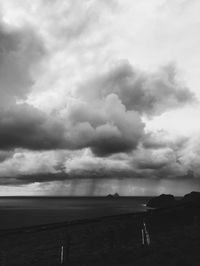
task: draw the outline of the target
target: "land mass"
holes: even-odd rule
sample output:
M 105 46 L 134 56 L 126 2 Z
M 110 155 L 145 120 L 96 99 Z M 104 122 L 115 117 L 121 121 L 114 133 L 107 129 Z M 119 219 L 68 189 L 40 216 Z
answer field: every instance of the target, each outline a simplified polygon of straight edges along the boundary
M 156 199 L 150 201 L 147 205 L 155 207 L 147 212 L 118 215 L 93 219 L 38 226 L 12 230 L 4 230 L 0 231 L 0 265 L 9 266 L 25 266 L 29 265 L 36 266 L 79 265 L 103 265 L 118 265 L 165 266 L 200 266 L 200 192 L 191 192 L 178 201 L 172 196 L 161 196 Z
M 151 198 L 148 202 L 147 205 L 147 207 L 156 208 L 164 208 L 168 207 L 181 206 L 187 204 L 192 204 L 192 205 L 196 204 L 200 204 L 200 192 L 192 191 L 192 192 L 185 195 L 181 199 L 177 200 L 173 195 L 169 194 L 161 194 L 160 196 Z
M 113 194 L 109 194 L 105 197 L 110 198 L 116 198 L 121 196 L 117 193 Z

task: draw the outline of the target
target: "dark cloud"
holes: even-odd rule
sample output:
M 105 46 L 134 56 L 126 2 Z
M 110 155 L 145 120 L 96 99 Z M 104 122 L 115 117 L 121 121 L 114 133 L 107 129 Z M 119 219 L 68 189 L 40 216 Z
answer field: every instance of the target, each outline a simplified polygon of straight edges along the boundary
M 85 116 L 85 122 L 80 122 L 77 115 L 77 122 L 71 121 L 69 116 L 67 116 L 67 121 L 64 119 L 54 115 L 48 115 L 36 108 L 28 104 L 18 104 L 14 105 L 8 109 L 1 109 L 0 114 L 0 150 L 9 150 L 17 148 L 21 148 L 33 150 L 73 149 L 74 150 L 90 147 L 97 156 L 107 156 L 114 153 L 127 152 L 137 148 L 137 146 L 144 133 L 144 125 L 138 115 L 132 112 L 125 112 L 125 110 L 120 108 L 120 102 L 118 102 L 118 114 L 115 118 L 108 110 L 106 120 L 102 121 L 102 124 L 96 127 L 91 125 Z M 117 100 L 114 96 L 113 103 Z
M 132 166 L 134 169 L 143 170 L 158 170 L 169 165 L 173 160 L 174 162 L 174 154 L 172 150 L 168 148 L 169 149 L 164 148 L 166 149 L 158 150 L 147 150 L 143 149 L 138 151 L 134 154 L 132 159 L 130 159 Z
M 172 108 L 180 107 L 195 100 L 195 96 L 188 88 L 177 82 L 176 77 L 176 69 L 172 64 L 159 69 L 158 71 L 151 74 L 143 72 L 133 67 L 127 62 L 121 62 L 106 73 L 99 75 L 80 87 L 77 93 L 84 99 L 91 101 L 104 98 L 111 94 L 116 94 L 119 98 L 127 110 L 135 110 L 142 114 L 145 114 L 149 116 L 154 115 L 158 115 Z
M 153 145 L 159 148 L 164 147 L 167 143 L 150 140 L 144 130 L 145 124 L 142 122 L 141 115 L 145 113 L 149 115 L 158 114 L 172 107 L 180 106 L 195 99 L 193 95 L 188 89 L 178 84 L 175 79 L 176 73 L 175 69 L 171 66 L 166 67 L 153 74 L 144 73 L 134 68 L 128 63 L 121 63 L 113 68 L 105 74 L 100 75 L 80 87 L 77 91 L 76 100 L 62 112 L 66 114 L 61 116 L 52 114 L 48 115 L 36 108 L 28 104 L 17 104 L 16 102 L 25 98 L 30 91 L 31 86 L 33 83 L 33 70 L 40 61 L 45 52 L 41 40 L 31 29 L 11 30 L 1 26 L 0 31 L 0 150 L 12 150 L 16 148 L 21 148 L 35 150 L 69 149 L 73 150 L 86 148 L 90 148 L 95 155 L 103 157 L 118 153 L 129 153 L 137 148 L 140 143 L 143 142 L 143 147 L 147 148 Z
M 168 171 L 166 165 L 162 164 L 154 163 L 148 165 L 140 164 L 140 169 L 131 169 L 127 170 L 111 169 L 101 168 L 94 170 L 74 170 L 70 172 L 64 172 L 64 171 L 52 173 L 50 172 L 45 173 L 39 172 L 35 174 L 18 174 L 4 177 L 0 177 L 0 185 L 23 185 L 35 183 L 44 183 L 58 181 L 69 181 L 71 185 L 79 183 L 79 180 L 93 180 L 94 184 L 100 180 L 128 180 L 126 179 L 135 180 L 147 180 L 152 181 L 165 179 L 163 180 L 196 180 L 192 170 L 187 170 L 184 172 L 175 174 L 175 170 L 169 169 Z M 93 194 L 91 190 L 89 194 Z
M 42 112 L 35 108 L 27 104 L 20 104 L 16 105 L 8 110 L 1 110 L 0 115 L 0 150 L 7 150 L 17 148 L 23 148 L 35 150 L 44 150 L 61 148 L 65 147 L 64 134 L 65 130 L 62 124 L 56 121 L 56 119 L 47 116 Z
M 71 122 L 72 128 L 76 129 L 77 133 L 76 143 L 80 142 L 78 138 L 82 139 L 82 147 L 90 147 L 95 155 L 100 156 L 105 156 L 122 152 L 130 152 L 137 149 L 139 143 L 143 142 L 143 147 L 149 149 L 159 149 L 175 145 L 172 141 L 162 136 L 156 137 L 144 132 L 144 123 L 142 123 L 141 116 L 144 114 L 149 116 L 158 115 L 172 108 L 176 108 L 195 101 L 194 95 L 188 89 L 177 82 L 176 77 L 176 68 L 172 65 L 166 66 L 151 74 L 145 73 L 133 68 L 129 63 L 123 62 L 114 67 L 109 71 L 94 78 L 79 87 L 76 92 L 76 97 L 81 100 L 75 103 L 72 108 L 68 108 L 69 112 L 67 120 Z
M 98 169 L 96 170 L 76 170 L 69 173 L 64 172 L 50 173 L 52 172 L 47 173 L 27 174 L 22 174 L 13 176 L 1 177 L 0 178 L 0 184 L 3 185 L 20 185 L 29 184 L 37 182 L 43 183 L 47 182 L 60 181 L 64 181 L 68 180 L 70 181 L 82 179 L 90 179 L 94 180 L 103 179 L 119 179 L 139 177 L 141 175 L 135 173 L 134 171 L 124 171 L 114 170 L 102 169 Z
M 56 118 L 49 117 L 44 113 L 38 109 L 28 104 L 17 104 L 17 101 L 24 100 L 31 90 L 31 87 L 34 83 L 34 73 L 36 66 L 39 70 L 39 63 L 45 54 L 45 50 L 41 39 L 36 35 L 32 29 L 28 28 L 10 28 L 2 24 L 0 27 L 0 150 L 9 150 L 17 148 L 25 148 L 35 150 L 63 148 L 64 128 L 62 124 L 56 121 Z
M 77 147 L 90 147 L 94 153 L 99 156 L 107 156 L 114 153 L 127 152 L 137 148 L 137 146 L 144 134 L 144 125 L 139 114 L 134 111 L 126 111 L 125 106 L 121 102 L 117 95 L 113 94 L 109 94 L 102 102 L 94 102 L 90 104 L 83 104 L 77 101 L 68 113 L 66 119 L 68 122 L 68 128 L 70 128 L 71 141 Z
M 163 168 L 165 165 L 166 167 L 167 162 L 155 162 L 157 161 L 146 162 L 140 161 L 139 163 L 138 161 L 137 167 L 140 169 L 151 169 L 155 170 Z
M 107 136 L 106 135 L 96 139 L 91 145 L 91 150 L 92 148 L 93 153 L 99 156 L 107 156 L 114 153 L 124 152 L 128 152 L 137 147 L 137 142 L 133 143 L 132 141 L 132 143 L 121 137 L 116 137 L 113 135 Z
M 123 129 L 121 129 L 115 126 L 109 125 L 103 125 L 96 128 L 96 134 L 94 139 L 90 144 L 90 146 L 92 150 L 96 155 L 100 156 L 104 156 L 109 155 L 115 153 L 124 152 L 128 152 L 136 148 L 141 137 L 143 133 L 143 126 L 141 122 L 137 124 L 133 119 L 133 125 L 132 130 L 130 127 L 130 133 L 129 137 L 124 131 L 124 135 L 123 133 Z M 140 128 L 133 128 L 137 125 Z M 124 123 L 126 124 L 124 125 L 128 127 L 128 124 Z
M 3 162 L 8 159 L 12 157 L 14 153 L 13 151 L 2 151 L 4 150 L 0 151 L 0 163 Z
M 66 149 L 81 149 L 89 146 L 96 155 L 105 156 L 115 153 L 122 152 L 128 152 L 137 147 L 143 133 L 144 126 L 139 115 L 133 111 L 127 111 L 119 98 L 116 94 L 109 94 L 98 109 L 96 102 L 91 108 L 90 103 L 81 104 L 78 100 L 73 108 L 68 108 L 66 117 L 63 120 L 51 114 L 48 116 L 44 113 L 30 105 L 26 104 L 16 104 L 16 102 L 24 99 L 30 91 L 34 81 L 33 76 L 34 68 L 44 54 L 42 43 L 32 30 L 25 29 L 17 30 L 11 30 L 2 26 L 0 30 L 0 95 L 0 149 L 6 150 L 20 148 L 35 150 Z
M 74 151 L 74 155 L 70 155 L 71 151 L 66 153 L 61 156 L 51 156 L 52 152 L 46 151 L 42 153 L 38 152 L 32 155 L 33 152 L 20 150 L 13 154 L 12 158 L 7 158 L 5 162 L 2 163 L 1 171 L 0 184 L 5 185 L 21 185 L 35 183 L 44 183 L 58 181 L 69 181 L 73 188 L 73 183 L 79 183 L 79 181 L 72 181 L 74 180 L 98 180 L 112 180 L 133 180 L 137 179 L 162 180 L 191 180 L 199 178 L 198 169 L 191 165 L 190 162 L 186 162 L 182 156 L 182 151 L 170 148 L 154 149 L 145 149 L 140 146 L 138 149 L 128 154 L 116 154 L 106 158 L 92 156 L 91 152 L 88 154 L 81 152 Z M 97 181 L 94 181 L 94 184 L 90 186 L 90 195 Z M 9 168 L 9 172 L 4 172 L 4 169 Z
M 16 184 L 28 184 L 36 182 L 44 183 L 43 182 L 59 181 L 63 181 L 69 179 L 69 175 L 66 173 L 62 172 L 60 173 L 41 173 L 29 175 L 20 175 L 14 180 L 16 180 Z M 8 179 L 9 181 L 9 176 Z

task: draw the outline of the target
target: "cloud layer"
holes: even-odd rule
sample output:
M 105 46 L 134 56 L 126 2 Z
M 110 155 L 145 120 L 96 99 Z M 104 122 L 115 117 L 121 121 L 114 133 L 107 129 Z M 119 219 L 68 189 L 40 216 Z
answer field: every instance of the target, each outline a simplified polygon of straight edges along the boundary
M 149 1 L 143 0 L 138 4 L 129 0 L 124 1 L 123 5 L 118 1 L 61 1 L 37 0 L 32 3 L 25 1 L 0 1 L 2 11 L 0 23 L 0 185 L 32 185 L 38 182 L 40 189 L 45 189 L 45 184 L 52 190 L 52 181 L 72 189 L 71 184 L 83 180 L 84 184 L 90 183 L 87 193 L 98 192 L 98 185 L 103 189 L 105 180 L 110 180 L 115 188 L 115 180 L 127 180 L 133 186 L 130 180 L 181 180 L 194 180 L 199 177 L 199 149 L 197 143 L 199 131 L 195 135 L 183 134 L 187 126 L 177 118 L 176 124 L 180 123 L 183 132 L 176 134 L 172 125 L 170 133 L 161 126 L 162 119 L 166 125 L 165 116 L 170 113 L 172 117 L 178 109 L 184 118 L 188 106 L 197 110 L 200 115 L 197 89 L 191 88 L 191 84 L 199 84 L 195 75 L 198 64 L 192 53 L 192 47 L 197 50 L 199 46 L 193 45 L 191 41 L 197 38 L 196 27 L 198 17 L 195 11 L 198 4 L 188 5 L 186 10 L 184 3 L 168 4 L 164 1 Z M 182 41 L 182 46 L 177 47 L 178 35 Z M 185 41 L 184 30 L 189 35 Z M 152 130 L 151 123 L 157 126 Z M 146 186 L 140 181 L 142 189 Z M 101 184 L 96 180 L 104 180 Z M 183 50 L 186 55 L 183 59 Z
M 158 115 L 172 108 L 175 108 L 183 106 L 194 101 L 195 97 L 191 91 L 176 81 L 176 69 L 174 65 L 168 65 L 159 69 L 157 72 L 151 73 L 146 73 L 136 69 L 127 62 L 122 62 L 104 74 L 101 74 L 85 85 L 80 87 L 78 93 L 85 99 L 89 101 L 103 99 L 110 94 L 116 94 L 119 98 L 127 110 L 132 110 L 137 111 L 142 114 L 145 114 L 149 116 L 154 115 Z
M 34 82 L 33 80 L 34 68 L 39 61 L 44 54 L 44 48 L 42 43 L 32 29 L 28 28 L 24 28 L 23 30 L 15 29 L 10 29 L 5 25 L 1 23 L 0 30 L 0 107 L 9 108 L 7 107 L 16 103 L 16 101 L 24 99 L 31 90 L 31 86 Z

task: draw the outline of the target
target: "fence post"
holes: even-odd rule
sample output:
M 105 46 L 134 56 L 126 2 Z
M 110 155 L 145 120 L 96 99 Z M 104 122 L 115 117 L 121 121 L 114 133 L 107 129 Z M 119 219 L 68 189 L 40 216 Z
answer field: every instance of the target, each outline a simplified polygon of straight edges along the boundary
M 65 230 L 64 231 L 64 232 L 62 236 L 60 248 L 60 264 L 64 266 L 67 265 L 69 265 L 69 261 L 70 249 L 70 245 L 71 239 L 70 241 L 70 236 L 67 229 Z

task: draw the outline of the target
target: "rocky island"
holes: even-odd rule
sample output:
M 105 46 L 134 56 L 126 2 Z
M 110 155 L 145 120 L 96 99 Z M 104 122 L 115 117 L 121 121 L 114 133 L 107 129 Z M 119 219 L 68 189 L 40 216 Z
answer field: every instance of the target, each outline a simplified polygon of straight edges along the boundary
M 110 198 L 117 198 L 121 196 L 117 193 L 113 194 L 109 194 L 105 197 Z

